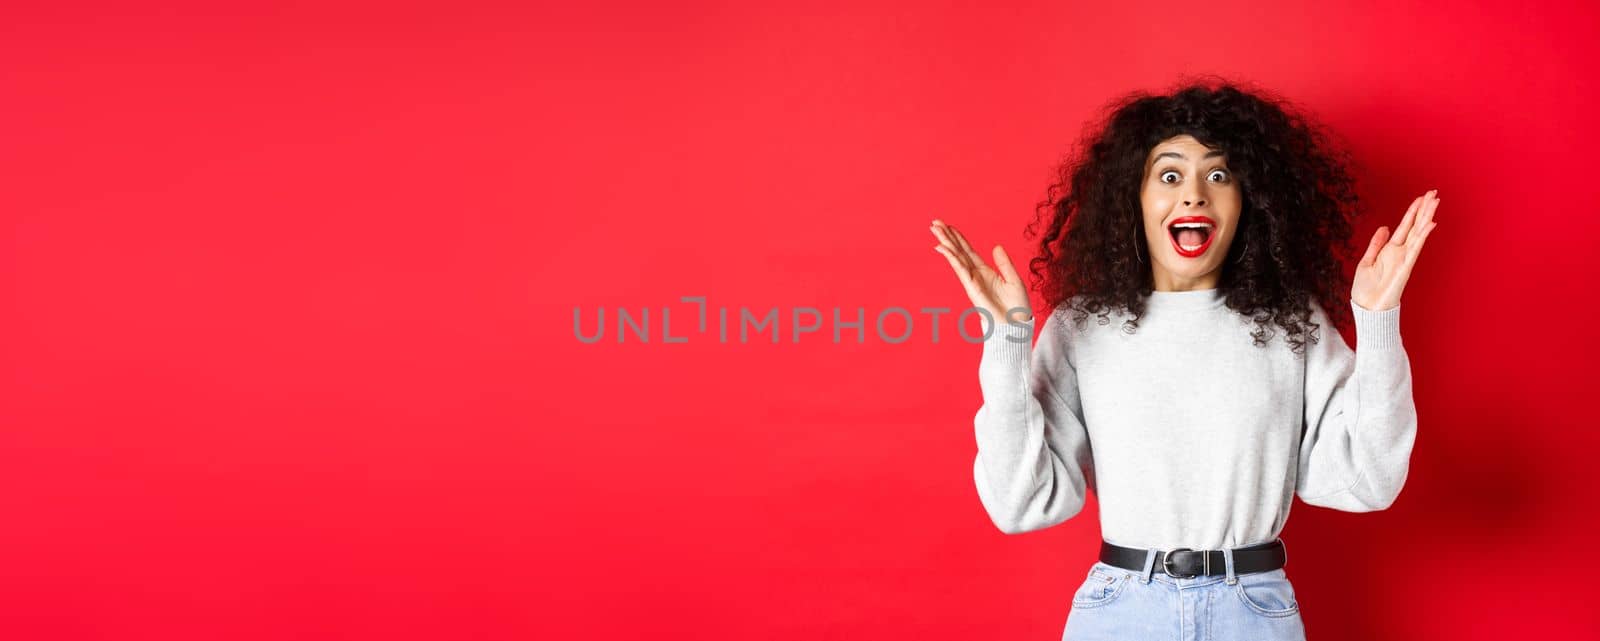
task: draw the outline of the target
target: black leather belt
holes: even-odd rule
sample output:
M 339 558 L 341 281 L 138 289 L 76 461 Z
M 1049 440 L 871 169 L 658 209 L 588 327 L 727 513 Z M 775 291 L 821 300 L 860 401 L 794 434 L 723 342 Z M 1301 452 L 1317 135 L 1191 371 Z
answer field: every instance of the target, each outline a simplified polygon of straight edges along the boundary
M 1200 576 L 1221 576 L 1226 574 L 1225 556 L 1222 550 L 1197 551 L 1184 548 L 1156 552 L 1155 568 L 1175 578 L 1192 578 Z M 1281 538 L 1270 542 L 1233 549 L 1235 575 L 1274 570 L 1285 566 L 1287 559 L 1285 546 Z M 1125 547 L 1112 544 L 1103 540 L 1100 552 L 1100 561 L 1113 566 L 1142 573 L 1148 553 L 1146 549 Z

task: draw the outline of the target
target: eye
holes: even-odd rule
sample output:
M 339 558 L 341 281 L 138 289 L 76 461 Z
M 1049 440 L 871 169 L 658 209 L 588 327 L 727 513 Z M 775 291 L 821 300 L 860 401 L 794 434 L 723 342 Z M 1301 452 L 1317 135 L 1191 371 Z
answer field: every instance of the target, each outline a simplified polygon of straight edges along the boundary
M 1173 181 L 1166 180 L 1169 175 L 1173 176 L 1175 180 L 1178 176 L 1178 172 L 1172 170 L 1168 170 L 1161 173 L 1159 179 L 1164 183 L 1168 184 L 1172 184 Z
M 1207 176 L 1210 178 L 1220 175 L 1223 177 L 1214 179 L 1218 182 L 1226 182 L 1230 174 L 1226 170 L 1220 169 L 1215 169 Z

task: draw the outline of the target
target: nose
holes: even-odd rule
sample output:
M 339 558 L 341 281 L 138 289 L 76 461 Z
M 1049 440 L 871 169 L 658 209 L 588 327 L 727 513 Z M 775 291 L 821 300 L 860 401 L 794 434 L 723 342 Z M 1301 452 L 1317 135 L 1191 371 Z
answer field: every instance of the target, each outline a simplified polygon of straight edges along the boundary
M 1203 206 L 1207 203 L 1202 197 L 1194 196 L 1195 197 L 1185 198 L 1183 202 L 1185 206 Z

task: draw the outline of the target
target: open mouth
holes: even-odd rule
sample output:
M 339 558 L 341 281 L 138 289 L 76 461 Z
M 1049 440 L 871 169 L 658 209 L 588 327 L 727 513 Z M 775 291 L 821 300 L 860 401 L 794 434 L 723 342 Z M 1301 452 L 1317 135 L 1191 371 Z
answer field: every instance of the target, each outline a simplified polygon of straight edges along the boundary
M 1204 254 L 1209 247 L 1215 237 L 1216 223 L 1209 218 L 1202 216 L 1184 216 L 1175 220 L 1167 226 L 1175 251 L 1180 255 L 1186 257 L 1196 257 Z

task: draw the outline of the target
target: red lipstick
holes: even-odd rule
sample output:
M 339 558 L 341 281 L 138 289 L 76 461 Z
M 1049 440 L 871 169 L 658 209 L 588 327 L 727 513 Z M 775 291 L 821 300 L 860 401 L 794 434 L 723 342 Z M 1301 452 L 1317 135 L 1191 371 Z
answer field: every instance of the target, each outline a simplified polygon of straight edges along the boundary
M 1175 251 L 1181 256 L 1189 258 L 1199 257 L 1204 254 L 1217 236 L 1216 229 L 1216 222 L 1211 218 L 1204 216 L 1183 216 L 1171 221 L 1167 227 Z M 1179 240 L 1180 236 L 1187 236 L 1192 241 L 1194 234 L 1201 234 L 1203 239 L 1196 245 L 1191 242 L 1188 249 Z

